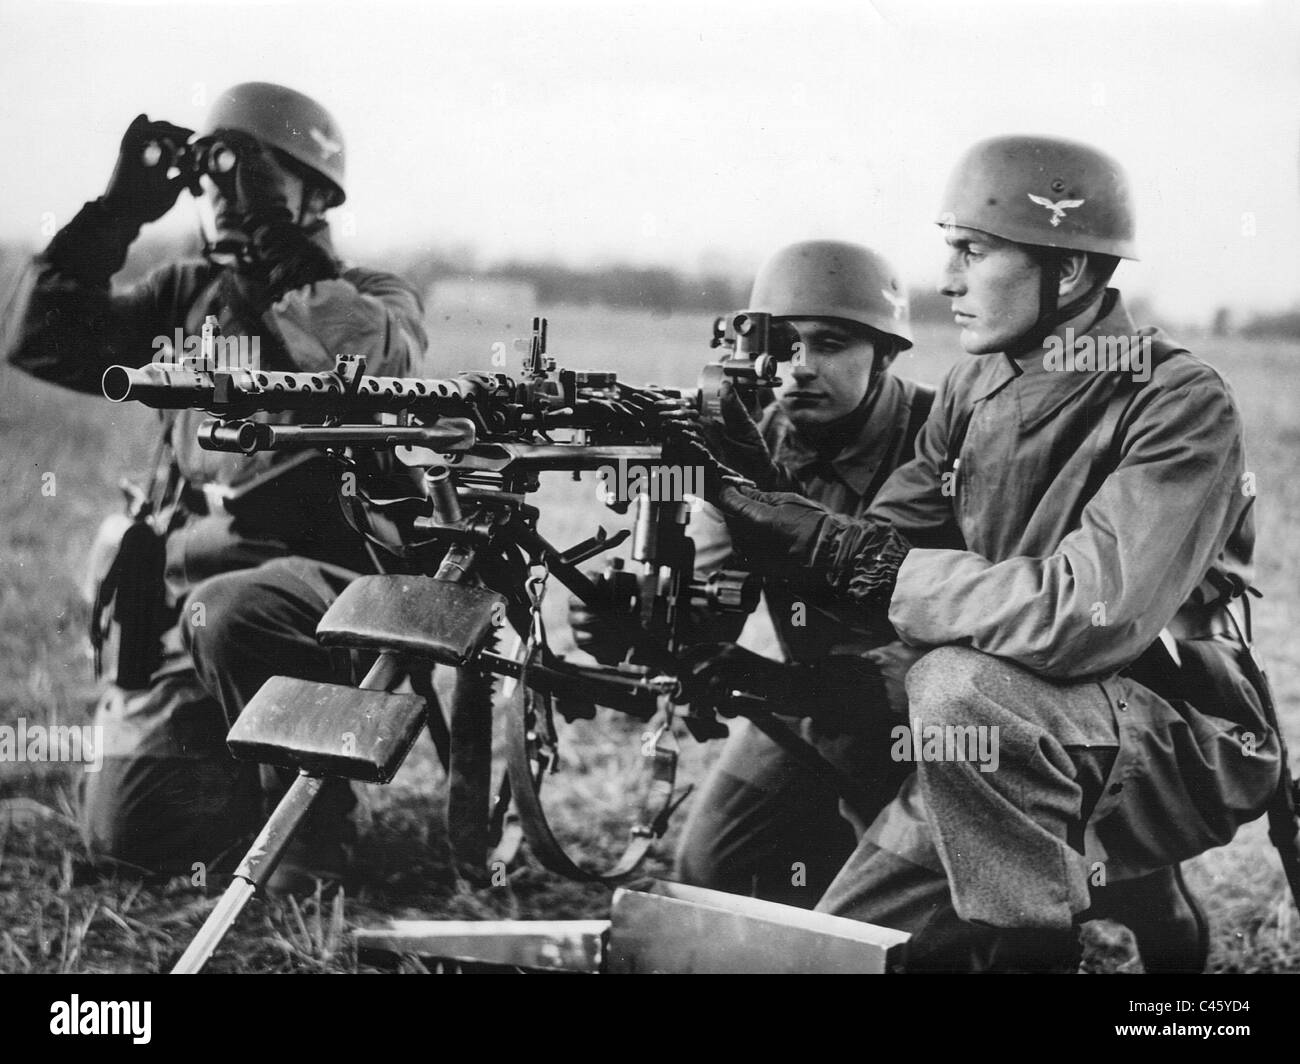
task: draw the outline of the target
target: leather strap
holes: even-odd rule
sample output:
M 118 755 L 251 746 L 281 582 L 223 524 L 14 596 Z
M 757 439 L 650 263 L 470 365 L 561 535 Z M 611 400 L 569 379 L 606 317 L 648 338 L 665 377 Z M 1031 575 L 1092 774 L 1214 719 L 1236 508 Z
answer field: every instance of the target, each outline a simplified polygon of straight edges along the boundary
M 622 856 L 608 869 L 598 870 L 576 863 L 554 836 L 539 796 L 544 774 L 552 768 L 535 744 L 539 729 L 546 723 L 537 719 L 539 710 L 549 715 L 549 695 L 532 690 L 528 683 L 528 671 L 541 652 L 531 640 L 526 650 L 507 714 L 507 767 L 514 797 L 528 844 L 542 865 L 549 870 L 578 881 L 617 884 L 636 872 L 655 842 L 666 830 L 670 816 L 685 797 L 673 802 L 677 762 L 676 747 L 664 743 L 663 736 L 671 736 L 671 720 L 660 735 L 650 756 L 653 762 L 651 784 Z
M 472 883 L 483 882 L 487 874 L 487 855 L 491 844 L 489 823 L 491 791 L 492 733 L 494 676 L 469 667 L 458 668 L 451 704 L 449 774 L 446 819 L 453 862 L 459 874 Z

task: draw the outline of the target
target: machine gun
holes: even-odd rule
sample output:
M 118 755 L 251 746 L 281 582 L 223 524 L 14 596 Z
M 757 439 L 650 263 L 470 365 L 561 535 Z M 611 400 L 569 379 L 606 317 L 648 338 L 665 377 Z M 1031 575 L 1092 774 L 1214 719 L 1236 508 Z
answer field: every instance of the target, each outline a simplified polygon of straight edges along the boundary
M 316 631 L 322 644 L 379 655 L 359 688 L 274 676 L 245 707 L 227 738 L 235 756 L 296 769 L 300 773 L 236 872 L 234 882 L 174 970 L 199 971 L 252 894 L 265 883 L 328 776 L 388 783 L 424 727 L 428 729 L 450 778 L 446 826 L 458 872 L 482 881 L 491 847 L 508 860 L 513 807 L 530 848 L 545 867 L 572 878 L 617 883 L 634 872 L 676 808 L 677 720 L 699 741 L 726 735 L 715 706 L 689 704 L 676 672 L 692 605 L 746 613 L 757 604 L 759 583 L 746 572 L 719 571 L 697 580 L 688 499 L 652 493 L 608 500 L 615 509 L 636 505 L 634 529 L 596 535 L 562 551 L 537 532 L 539 510 L 527 502 L 542 473 L 641 466 L 654 484 L 674 463 L 656 429 L 655 403 L 668 396 L 705 412 L 717 410 L 719 385 L 729 379 L 749 405 L 757 407 L 798 336 L 766 315 L 741 313 L 715 326 L 714 339 L 723 356 L 705 367 L 697 389 L 646 391 L 621 384 L 614 373 L 561 370 L 547 354 L 547 322 L 537 318 L 521 376 L 471 372 L 444 379 L 369 377 L 361 358 L 339 356 L 333 372 L 277 372 L 187 364 L 108 368 L 102 384 L 108 398 L 163 408 L 199 408 L 214 414 L 198 430 L 202 448 L 243 454 L 320 447 L 347 465 L 357 451 L 390 451 L 419 474 L 422 494 L 402 511 L 407 555 L 419 574 L 371 575 L 354 580 L 325 614 Z M 647 724 L 641 748 L 650 765 L 650 782 L 624 854 L 609 868 L 592 868 L 571 858 L 553 835 L 542 802 L 543 779 L 560 765 L 560 721 L 593 716 L 600 705 Z M 548 648 L 539 607 L 549 577 L 565 585 L 633 648 L 626 662 L 610 666 L 567 662 Z M 763 698 L 736 692 L 726 713 L 744 715 L 852 801 L 852 785 L 765 710 Z M 626 608 L 615 609 L 579 565 L 627 540 L 643 572 L 620 574 Z M 493 799 L 491 753 L 494 684 L 506 677 L 507 770 Z M 447 722 L 434 694 L 429 672 L 437 662 L 458 670 Z M 321 424 L 266 424 L 249 415 L 287 410 L 321 419 Z M 512 653 L 499 653 L 498 634 L 508 624 L 519 644 Z M 408 678 L 415 695 L 393 693 Z

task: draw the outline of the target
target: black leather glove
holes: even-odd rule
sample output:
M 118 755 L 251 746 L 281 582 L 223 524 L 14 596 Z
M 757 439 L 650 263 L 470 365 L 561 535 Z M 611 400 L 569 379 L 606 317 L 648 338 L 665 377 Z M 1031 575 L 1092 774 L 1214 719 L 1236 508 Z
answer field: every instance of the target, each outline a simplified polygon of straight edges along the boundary
M 713 708 L 723 715 L 735 715 L 737 707 L 732 704 L 738 695 L 748 695 L 768 700 L 771 711 L 787 715 L 799 715 L 788 704 L 796 684 L 796 667 L 763 656 L 729 642 L 699 644 L 688 647 L 680 656 L 684 700 Z
M 619 382 L 617 386 L 618 401 L 638 418 L 641 430 L 649 436 L 662 436 L 667 428 L 674 424 L 674 419 L 682 408 L 683 400 L 653 385 L 635 387 Z
M 131 218 L 140 224 L 157 220 L 168 212 L 188 182 L 185 172 L 169 178 L 167 174 L 176 153 L 194 134 L 193 130 L 164 121 L 153 121 L 141 113 L 130 124 L 121 141 L 118 158 L 106 190 L 100 201 L 103 206 Z M 158 145 L 159 151 L 150 150 L 151 143 Z
M 659 403 L 658 407 L 657 424 L 663 436 L 663 461 L 668 464 L 695 465 L 701 469 L 705 500 L 716 505 L 723 489 L 728 485 L 752 484 L 733 469 L 723 463 L 717 456 L 715 447 L 710 442 L 697 418 L 676 417 L 677 404 Z
M 595 416 L 601 428 L 623 436 L 635 438 L 643 437 L 647 433 L 645 408 L 634 400 L 621 396 L 616 399 L 587 399 L 581 401 L 587 412 Z
M 733 541 L 755 569 L 790 583 L 827 587 L 841 599 L 848 599 L 864 607 L 886 632 L 887 616 L 899 569 L 912 547 L 904 535 L 888 524 L 832 514 L 807 498 L 789 493 L 764 493 L 726 478 L 714 502 L 723 514 Z
M 602 664 L 611 665 L 624 661 L 630 648 L 628 641 L 609 624 L 608 619 L 596 613 L 592 606 L 601 607 L 631 617 L 636 604 L 616 591 L 616 586 L 605 574 L 595 572 L 587 574 L 597 588 L 598 596 L 591 605 L 572 595 L 569 604 L 569 622 L 576 646 L 590 655 Z
M 703 417 L 699 411 L 679 405 L 661 408 L 661 418 L 675 426 L 698 425 L 700 433 L 711 451 L 722 463 L 743 477 L 752 481 L 762 490 L 771 491 L 792 486 L 792 482 L 786 471 L 776 464 L 757 426 L 731 382 L 725 380 L 718 389 L 722 420 Z
M 762 492 L 739 479 L 723 475 L 721 488 L 711 500 L 723 515 L 733 542 L 757 571 L 793 582 L 807 582 L 812 573 L 818 541 L 825 523 L 835 517 L 818 503 L 798 494 Z
M 746 695 L 767 700 L 765 709 L 778 715 L 811 718 L 826 729 L 846 733 L 870 733 L 890 711 L 884 676 L 875 662 L 855 655 L 834 655 L 815 662 L 787 664 L 769 659 L 731 643 L 696 645 L 681 655 L 684 700 L 709 706 L 725 717 L 758 707 Z

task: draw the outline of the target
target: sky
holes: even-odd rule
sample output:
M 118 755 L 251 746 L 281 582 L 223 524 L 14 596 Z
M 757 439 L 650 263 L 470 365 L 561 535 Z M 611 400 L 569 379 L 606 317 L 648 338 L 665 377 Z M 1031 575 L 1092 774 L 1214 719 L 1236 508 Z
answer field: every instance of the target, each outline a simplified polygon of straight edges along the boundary
M 334 219 L 343 252 L 372 263 L 396 247 L 472 248 L 484 265 L 512 256 L 553 258 L 583 266 L 615 261 L 752 274 L 765 255 L 794 239 L 835 238 L 868 243 L 892 257 L 912 285 L 933 285 L 943 249 L 934 217 L 950 168 L 969 143 L 998 133 L 1049 133 L 1091 142 L 1122 159 L 1135 183 L 1141 263 L 1124 265 L 1116 282 L 1183 320 L 1208 320 L 1218 306 L 1267 311 L 1300 303 L 1300 3 L 1287 2 L 992 2 L 753 0 L 426 3 L 224 2 L 119 3 L 0 0 L 0 238 L 39 245 L 84 202 L 103 191 L 125 125 L 139 112 L 194 127 L 220 89 L 243 80 L 276 80 L 316 96 L 336 114 L 348 141 L 349 201 Z M 177 231 L 198 225 L 192 205 L 184 201 L 160 225 Z

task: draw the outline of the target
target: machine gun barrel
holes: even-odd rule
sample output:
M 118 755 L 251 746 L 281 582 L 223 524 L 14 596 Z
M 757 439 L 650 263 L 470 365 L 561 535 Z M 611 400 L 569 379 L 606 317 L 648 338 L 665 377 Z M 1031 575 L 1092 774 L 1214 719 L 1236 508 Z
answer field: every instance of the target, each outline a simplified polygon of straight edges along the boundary
M 120 365 L 107 368 L 102 379 L 103 392 L 112 402 L 137 401 L 158 409 L 198 408 L 220 413 L 307 411 L 322 414 L 398 412 L 404 410 L 453 413 L 477 400 L 510 393 L 513 384 L 505 376 L 483 374 L 440 379 L 384 377 L 335 371 L 307 372 L 278 372 L 237 368 L 215 371 L 170 364 L 150 364 L 138 369 Z
M 423 447 L 441 453 L 469 450 L 476 442 L 476 432 L 472 422 L 462 418 L 447 418 L 428 426 L 347 425 L 323 426 L 274 425 L 250 421 L 224 421 L 215 418 L 205 420 L 198 428 L 198 440 L 202 449 L 251 455 L 263 451 L 304 449 L 320 447 L 358 447 L 370 449 L 389 449 L 401 446 Z

